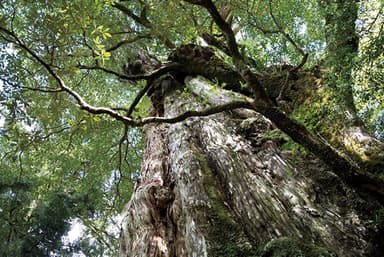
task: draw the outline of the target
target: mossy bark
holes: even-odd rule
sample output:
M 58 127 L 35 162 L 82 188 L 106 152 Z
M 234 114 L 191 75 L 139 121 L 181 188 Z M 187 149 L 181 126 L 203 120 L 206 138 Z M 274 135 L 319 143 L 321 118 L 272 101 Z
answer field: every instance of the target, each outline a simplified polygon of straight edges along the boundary
M 239 109 L 231 112 L 222 113 L 203 118 L 190 118 L 177 124 L 150 124 L 145 127 L 146 147 L 141 179 L 137 184 L 132 198 L 124 212 L 120 256 L 261 256 L 296 256 L 292 255 L 269 255 L 271 243 L 266 246 L 269 241 L 279 238 L 285 242 L 287 237 L 298 248 L 314 254 L 304 256 L 317 256 L 314 249 L 319 249 L 330 256 L 334 253 L 340 256 L 375 256 L 375 251 L 379 252 L 379 243 L 375 242 L 375 235 L 379 230 L 380 221 L 369 223 L 375 209 L 381 208 L 370 199 L 363 199 L 341 181 L 320 161 L 314 156 L 295 156 L 293 163 L 291 154 L 280 151 L 278 141 L 270 137 L 265 140 L 254 142 L 250 134 L 254 136 L 271 133 L 274 128 L 271 122 L 254 112 Z M 241 97 L 217 88 L 210 88 L 204 79 L 187 80 L 188 95 L 177 89 L 162 93 L 163 98 L 156 100 L 158 109 L 161 104 L 161 115 L 172 117 L 188 109 L 200 109 L 213 104 L 220 104 Z M 244 130 L 244 124 L 248 118 L 254 121 Z
M 338 99 L 344 97 L 348 98 L 349 96 L 340 95 L 334 88 L 330 88 L 321 76 L 316 77 L 313 71 L 301 71 L 293 73 L 289 73 L 286 71 L 276 71 L 273 73 L 265 75 L 259 78 L 265 86 L 270 97 L 275 99 L 280 98 L 277 102 L 278 107 L 287 114 L 291 114 L 292 117 L 299 118 L 305 126 L 313 132 L 320 135 L 335 148 L 349 156 L 365 170 L 375 174 L 383 174 L 384 168 L 384 143 L 379 140 L 366 130 L 362 122 L 355 114 L 349 116 L 350 111 L 346 111 L 346 104 Z M 357 118 L 360 122 L 355 122 Z
M 351 0 L 324 0 L 318 1 L 325 18 L 325 31 L 327 43 L 327 52 L 324 65 L 329 71 L 324 74 L 325 80 L 325 84 L 332 92 L 332 98 L 336 99 L 339 112 L 336 124 L 339 130 L 334 135 L 334 141 L 343 146 L 348 153 L 369 170 L 374 173 L 382 172 L 384 168 L 384 143 L 380 141 L 371 133 L 366 129 L 363 122 L 359 116 L 354 101 L 354 68 L 359 51 L 359 37 L 356 31 L 356 24 L 359 19 L 359 1 Z

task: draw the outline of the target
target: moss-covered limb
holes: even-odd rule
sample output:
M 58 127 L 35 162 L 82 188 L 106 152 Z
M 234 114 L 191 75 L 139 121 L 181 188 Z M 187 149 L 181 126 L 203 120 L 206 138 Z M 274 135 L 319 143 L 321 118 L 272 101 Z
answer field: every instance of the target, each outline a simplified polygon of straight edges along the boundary
M 358 125 L 356 126 L 351 124 L 344 111 L 338 111 L 340 103 L 334 91 L 324 85 L 324 81 L 315 77 L 309 72 L 300 72 L 297 80 L 287 82 L 292 83 L 291 90 L 287 92 L 286 98 L 292 111 L 292 116 L 301 121 L 307 128 L 326 139 L 332 146 L 350 157 L 363 168 L 371 173 L 377 174 L 384 170 L 384 143 L 375 138 L 364 126 Z M 272 85 L 278 88 L 277 83 L 281 80 L 271 80 Z
M 252 91 L 256 101 L 260 104 L 261 108 L 254 108 L 268 118 L 272 120 L 278 127 L 290 136 L 297 142 L 302 145 L 315 154 L 320 156 L 323 160 L 328 162 L 333 169 L 335 169 L 336 173 L 349 183 L 364 189 L 372 194 L 384 203 L 384 196 L 383 183 L 381 180 L 359 171 L 356 167 L 338 154 L 330 147 L 323 143 L 308 131 L 305 127 L 298 124 L 291 120 L 283 113 L 273 107 L 274 105 L 260 81 L 259 77 L 249 69 L 243 57 L 240 53 L 231 27 L 220 15 L 214 3 L 210 0 L 203 0 L 201 1 L 186 1 L 193 4 L 203 6 L 210 14 L 212 18 L 223 33 L 226 39 L 229 51 L 230 52 L 237 71 L 246 83 L 248 87 Z M 349 89 L 347 87 L 346 95 L 346 99 L 354 100 L 348 96 Z M 357 4 L 350 2 L 351 8 Z M 278 118 L 284 118 L 283 122 Z M 362 186 L 359 182 L 363 181 Z M 347 14 L 345 11 L 341 14 Z
M 261 106 L 255 106 L 255 110 L 259 112 L 272 121 L 275 125 L 289 136 L 296 142 L 300 144 L 321 159 L 330 166 L 339 177 L 349 184 L 371 194 L 373 196 L 379 201 L 384 204 L 384 182 L 383 180 L 361 170 L 341 156 L 333 148 L 321 141 L 305 128 L 306 127 L 294 121 L 281 111 L 275 107 Z
M 292 120 L 285 114 L 275 107 L 270 98 L 266 94 L 258 76 L 250 71 L 246 66 L 244 62 L 240 59 L 240 63 L 237 67 L 239 74 L 235 72 L 237 79 L 241 73 L 240 79 L 245 80 L 249 88 L 254 90 L 255 98 L 258 102 L 255 106 L 255 110 L 261 113 L 274 122 L 277 127 L 283 131 L 299 144 L 300 144 L 329 164 L 341 178 L 343 178 L 346 182 L 363 189 L 371 193 L 379 200 L 384 199 L 384 182 L 379 179 L 361 171 L 354 165 L 341 156 L 332 148 L 328 145 L 324 143 L 311 133 L 303 126 Z M 213 50 L 193 45 L 186 45 L 179 48 L 171 54 L 170 59 L 176 61 L 183 63 L 190 64 L 194 62 L 199 61 L 209 67 L 209 62 L 221 62 L 224 68 L 226 65 L 215 56 Z M 204 72 L 199 65 L 189 65 L 192 67 L 198 67 L 198 72 Z M 219 71 L 210 75 L 221 76 Z M 228 69 L 225 69 L 225 73 L 228 74 Z

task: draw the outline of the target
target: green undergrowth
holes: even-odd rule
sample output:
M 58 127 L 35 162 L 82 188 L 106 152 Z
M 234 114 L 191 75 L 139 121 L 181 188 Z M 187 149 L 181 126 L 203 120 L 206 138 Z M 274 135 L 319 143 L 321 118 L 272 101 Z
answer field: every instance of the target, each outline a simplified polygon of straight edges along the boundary
M 277 238 L 272 240 L 260 248 L 259 257 L 336 257 L 337 255 L 328 250 L 324 248 L 308 244 L 303 243 L 291 238 L 286 237 Z

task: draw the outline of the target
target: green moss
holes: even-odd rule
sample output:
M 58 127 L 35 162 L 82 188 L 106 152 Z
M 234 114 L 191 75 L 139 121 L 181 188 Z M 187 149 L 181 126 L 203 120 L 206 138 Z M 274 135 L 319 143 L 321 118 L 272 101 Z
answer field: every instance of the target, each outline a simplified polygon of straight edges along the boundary
M 312 245 L 302 243 L 294 239 L 286 237 L 282 237 L 280 238 L 274 239 L 269 242 L 262 247 L 261 248 L 259 254 L 260 257 L 333 257 L 337 256 L 337 255 L 323 248 Z
M 281 131 L 278 129 L 272 129 L 274 130 L 270 130 L 262 134 L 258 140 L 259 140 L 260 144 L 264 142 L 269 140 L 277 142 L 284 141 L 288 141 L 289 139 L 289 137 Z

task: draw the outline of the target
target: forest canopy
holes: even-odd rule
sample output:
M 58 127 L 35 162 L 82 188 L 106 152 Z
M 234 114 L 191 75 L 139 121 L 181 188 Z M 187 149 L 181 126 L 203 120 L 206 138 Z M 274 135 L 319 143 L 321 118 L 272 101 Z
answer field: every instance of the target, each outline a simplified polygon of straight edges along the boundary
M 229 0 L 225 1 L 195 0 L 90 0 L 56 1 L 2 0 L 0 4 L 0 218 L 0 256 L 7 256 L 14 251 L 19 256 L 113 256 L 117 253 L 120 219 L 119 214 L 132 195 L 134 183 L 138 181 L 143 154 L 142 126 L 154 122 L 178 122 L 190 116 L 205 116 L 226 110 L 248 106 L 241 101 L 205 112 L 188 112 L 174 121 L 151 116 L 151 101 L 147 94 L 149 82 L 156 76 L 173 76 L 175 71 L 190 75 L 203 75 L 218 87 L 246 94 L 252 98 L 274 106 L 334 148 L 348 156 L 368 173 L 382 179 L 384 126 L 384 2 L 380 0 L 355 1 L 313 0 Z M 238 86 L 232 87 L 229 77 L 216 71 L 188 68 L 189 59 L 183 59 L 178 53 L 195 51 L 190 46 L 203 46 L 209 56 L 213 52 L 213 60 L 234 73 L 230 76 Z M 345 124 L 363 127 L 378 143 L 377 148 L 362 154 L 341 139 Z M 283 148 L 309 154 L 313 148 L 288 138 Z M 300 97 L 283 95 L 294 85 L 309 82 L 317 86 L 299 92 Z M 80 237 L 70 241 L 66 236 L 72 226 L 81 224 L 83 231 Z M 247 80 L 247 74 L 251 74 L 260 81 L 261 92 L 252 88 Z

